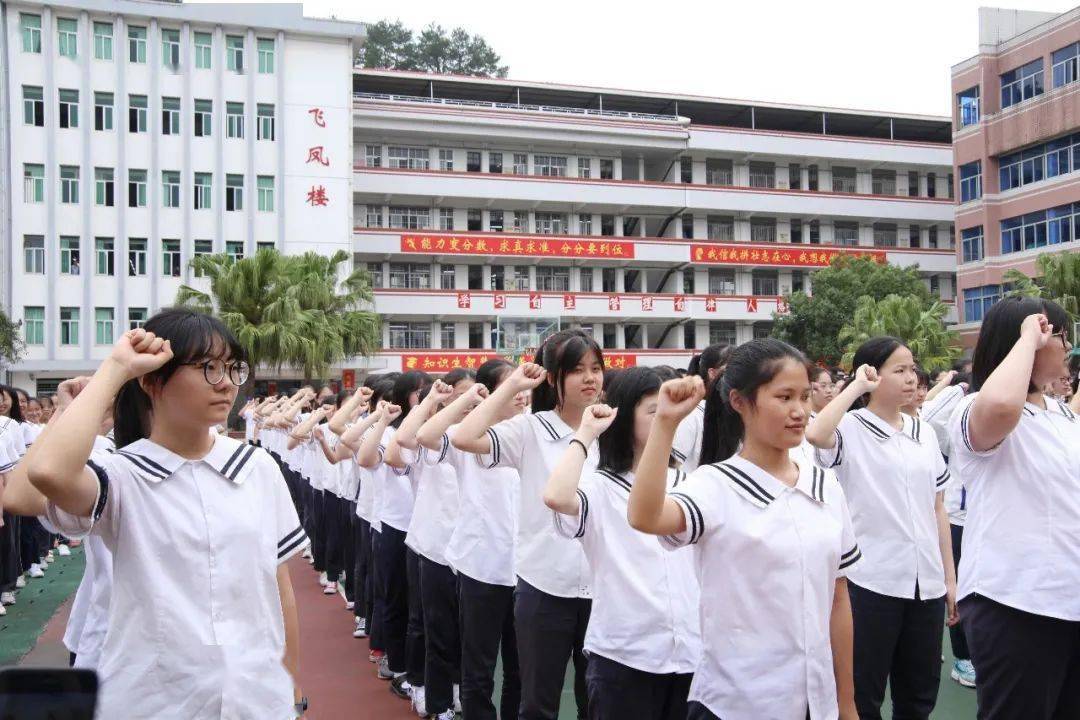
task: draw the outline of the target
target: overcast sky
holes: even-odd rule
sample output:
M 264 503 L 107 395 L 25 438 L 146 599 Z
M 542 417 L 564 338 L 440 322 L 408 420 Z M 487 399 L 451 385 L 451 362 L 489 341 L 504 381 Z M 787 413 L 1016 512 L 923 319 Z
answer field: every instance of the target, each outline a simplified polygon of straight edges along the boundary
M 779 1 L 715 0 L 711 2 L 634 3 L 599 0 L 549 0 L 511 3 L 504 0 L 398 0 L 394 3 L 364 3 L 335 0 L 303 0 L 305 15 L 370 22 L 399 19 L 416 31 L 432 21 L 449 28 L 460 26 L 487 39 L 509 67 L 513 79 L 704 95 L 720 97 L 947 116 L 950 110 L 949 67 L 978 53 L 977 7 L 989 3 L 972 0 L 910 0 L 900 3 L 860 0 Z M 1058 0 L 1005 0 L 1002 7 L 1063 13 L 1074 5 Z

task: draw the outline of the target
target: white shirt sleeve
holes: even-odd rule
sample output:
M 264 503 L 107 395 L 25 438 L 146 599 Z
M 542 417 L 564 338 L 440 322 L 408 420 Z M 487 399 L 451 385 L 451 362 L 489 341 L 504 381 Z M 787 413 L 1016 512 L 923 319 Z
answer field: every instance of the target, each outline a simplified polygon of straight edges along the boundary
M 842 465 L 844 458 L 844 444 L 845 436 L 850 434 L 853 428 L 852 424 L 858 422 L 851 417 L 851 413 L 847 412 L 840 420 L 834 433 L 835 441 L 833 448 L 827 449 L 815 448 L 815 462 L 823 468 L 828 469 Z
M 841 554 L 839 564 L 836 574 L 836 578 L 847 577 L 852 566 L 858 563 L 862 556 L 855 535 L 846 498 L 841 487 L 837 484 L 830 488 L 830 492 L 839 492 L 842 515 Z
M 276 533 L 278 539 L 277 548 L 277 559 L 279 564 L 284 563 L 311 543 L 300 522 L 287 485 L 282 474 L 273 462 L 265 462 L 265 473 L 249 478 L 247 482 L 267 482 L 271 488 L 274 498 Z
M 963 461 L 975 458 L 983 458 L 993 456 L 1005 441 L 985 451 L 975 451 L 971 442 L 969 422 L 971 409 L 979 393 L 974 393 L 963 399 L 954 411 L 949 420 L 949 435 L 953 454 L 956 454 L 961 464 L 957 465 L 963 477 Z
M 501 422 L 486 430 L 491 446 L 489 452 L 485 454 L 477 454 L 477 458 L 481 465 L 486 468 L 505 467 L 520 468 L 524 451 L 527 433 L 531 432 L 529 415 L 521 414 Z
M 686 527 L 682 533 L 660 538 L 662 545 L 669 549 L 673 549 L 698 543 L 705 534 L 716 531 L 723 525 L 726 511 L 724 480 L 713 466 L 703 466 L 698 468 L 668 493 L 667 497 L 675 501 L 683 512 Z
M 696 408 L 691 413 L 681 421 L 677 428 L 673 441 L 671 454 L 681 464 L 686 463 L 687 459 L 691 456 L 695 449 L 699 432 L 700 415 Z M 693 458 L 694 464 L 698 462 L 699 458 Z
M 590 513 L 590 501 L 596 498 L 599 489 L 594 474 L 585 477 L 581 480 L 576 491 L 579 502 L 579 509 L 577 515 L 569 515 L 552 510 L 555 529 L 560 536 L 570 539 L 584 539 L 587 533 L 595 532 L 596 525 L 595 516 Z
M 45 517 L 49 524 L 68 538 L 81 539 L 93 532 L 104 537 L 115 537 L 118 533 L 119 519 L 122 505 L 123 481 L 120 476 L 125 471 L 119 456 L 107 453 L 94 453 L 87 461 L 87 466 L 95 475 L 98 485 L 97 496 L 89 516 L 81 516 L 67 512 L 47 498 Z

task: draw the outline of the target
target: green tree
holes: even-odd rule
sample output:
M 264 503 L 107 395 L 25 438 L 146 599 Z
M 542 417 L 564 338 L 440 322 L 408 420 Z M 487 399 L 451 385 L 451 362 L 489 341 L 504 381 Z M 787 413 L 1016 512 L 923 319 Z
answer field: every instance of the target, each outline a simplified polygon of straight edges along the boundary
M 832 365 L 840 362 L 846 348 L 839 340 L 839 332 L 853 317 L 860 297 L 868 296 L 877 301 L 890 295 L 915 296 L 925 309 L 930 306 L 931 297 L 915 266 L 906 268 L 876 262 L 872 259 L 839 255 L 830 266 L 815 273 L 812 277 L 812 297 L 801 291 L 786 296 L 789 313 L 774 315 L 773 335 L 801 349 L 814 361 Z
M 449 31 L 434 23 L 423 29 L 417 36 L 402 23 L 383 20 L 367 27 L 367 37 L 358 57 L 361 67 L 394 69 L 474 76 L 507 77 L 508 67 L 500 64 L 500 55 L 480 36 L 471 34 L 461 27 Z
M 302 369 L 305 378 L 321 377 L 335 364 L 350 357 L 369 354 L 379 347 L 380 327 L 378 316 L 369 310 L 372 295 L 366 271 L 357 270 L 339 281 L 343 265 L 348 262 L 349 254 L 342 250 L 329 258 L 312 252 L 296 256 L 283 255 L 272 249 L 261 249 L 254 256 L 235 260 L 224 254 L 198 256 L 190 262 L 194 271 L 210 279 L 208 292 L 183 284 L 179 290 L 176 303 L 216 314 L 235 334 L 255 367 L 266 366 L 276 370 L 284 366 Z
M 846 348 L 841 363 L 846 367 L 851 367 L 854 354 L 859 345 L 871 338 L 886 335 L 899 338 L 906 343 L 921 366 L 929 372 L 947 369 L 961 353 L 958 333 L 946 328 L 944 320 L 948 307 L 937 299 L 927 307 L 922 298 L 912 295 L 903 296 L 892 294 L 880 300 L 867 296 L 859 298 L 852 320 L 841 329 L 837 339 Z
M 1031 296 L 1051 300 L 1061 305 L 1069 314 L 1074 322 L 1080 320 L 1080 253 L 1072 252 L 1040 255 L 1035 262 L 1040 275 L 1037 281 L 1017 270 L 1008 270 L 1002 279 L 1012 287 L 1006 296 Z
M 26 346 L 21 333 L 22 322 L 12 321 L 4 311 L 0 310 L 0 364 L 15 364 L 24 356 Z

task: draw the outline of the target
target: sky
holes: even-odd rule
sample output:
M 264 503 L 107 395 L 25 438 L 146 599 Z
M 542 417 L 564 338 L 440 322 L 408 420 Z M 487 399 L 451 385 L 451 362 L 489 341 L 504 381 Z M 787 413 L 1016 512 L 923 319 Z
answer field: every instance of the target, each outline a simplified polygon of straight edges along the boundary
M 693 94 L 714 97 L 932 115 L 950 115 L 950 66 L 978 53 L 977 7 L 988 4 L 970 0 L 911 0 L 889 4 L 880 0 L 750 1 L 713 0 L 709 2 L 676 1 L 672 4 L 600 0 L 550 0 L 512 3 L 501 0 L 405 0 L 372 4 L 334 0 L 303 0 L 305 15 L 369 22 L 398 19 L 416 31 L 433 22 L 449 28 L 460 26 L 485 38 L 510 68 L 509 78 L 635 90 Z M 1072 3 L 1055 0 L 1007 0 L 1000 7 L 1061 13 L 1072 8 Z

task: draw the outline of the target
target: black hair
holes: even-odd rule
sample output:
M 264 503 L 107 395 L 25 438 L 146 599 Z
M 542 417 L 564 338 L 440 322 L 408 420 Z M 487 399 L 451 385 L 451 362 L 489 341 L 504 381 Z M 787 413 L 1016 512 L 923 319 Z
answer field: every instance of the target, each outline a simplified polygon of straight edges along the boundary
M 626 472 L 632 468 L 634 453 L 634 417 L 637 404 L 645 398 L 658 392 L 663 380 L 656 369 L 648 367 L 634 367 L 622 371 L 612 385 L 605 390 L 605 403 L 617 410 L 617 415 L 611 425 L 599 438 L 599 467 L 603 468 L 615 473 Z
M 24 422 L 25 419 L 18 401 L 18 396 L 15 388 L 8 385 L 0 385 L 0 392 L 6 393 L 10 401 L 10 407 L 7 413 L 8 417 L 18 422 Z
M 811 382 L 816 382 L 822 373 L 829 375 L 830 381 L 835 381 L 832 371 L 827 368 L 816 366 L 812 366 L 809 371 L 809 375 Z
M 1007 297 L 994 304 L 984 316 L 972 359 L 972 391 L 977 392 L 1010 352 L 1020 337 L 1020 329 L 1025 318 L 1034 314 L 1045 314 L 1056 332 L 1063 330 L 1069 335 L 1071 330 L 1068 313 L 1056 302 L 1030 297 Z M 1028 394 L 1039 391 L 1029 379 Z
M 710 384 L 709 371 L 725 366 L 728 362 L 734 347 L 723 342 L 705 347 L 700 354 L 693 357 L 688 365 L 687 373 L 699 375 L 705 383 L 707 388 Z
M 792 360 L 806 367 L 809 382 L 809 364 L 802 352 L 785 342 L 771 338 L 753 340 L 738 346 L 730 353 L 724 375 L 709 390 L 706 396 L 700 465 L 710 464 L 726 460 L 736 453 L 744 434 L 744 425 L 741 417 L 731 404 L 729 395 L 733 389 L 753 405 L 759 388 L 771 382 L 786 361 Z
M 476 381 L 487 389 L 489 393 L 494 391 L 501 382 L 514 370 L 514 366 L 508 361 L 502 358 L 495 358 L 482 363 L 476 373 Z
M 917 380 L 917 387 L 930 387 L 930 375 L 920 366 L 916 365 L 914 370 Z
M 161 311 L 147 320 L 143 328 L 160 338 L 168 340 L 174 356 L 160 368 L 144 376 L 146 383 L 163 387 L 178 369 L 186 364 L 213 358 L 228 358 L 234 361 L 246 360 L 246 353 L 235 336 L 220 319 L 201 312 L 185 308 L 170 308 Z M 114 402 L 114 439 L 118 449 L 150 435 L 152 401 L 136 378 L 128 381 L 121 387 Z
M 652 367 L 660 377 L 662 381 L 665 381 L 678 378 L 679 376 L 676 369 L 668 365 L 660 365 Z
M 970 372 L 958 372 L 951 381 L 950 386 L 961 385 L 959 384 L 966 383 L 970 387 L 972 380 L 972 376 Z
M 554 382 L 543 382 L 534 389 L 532 397 L 532 409 L 534 413 L 546 410 L 554 410 L 563 405 L 566 376 L 575 369 L 585 356 L 592 352 L 603 368 L 603 354 L 601 348 L 593 338 L 577 328 L 560 331 L 546 338 L 537 352 L 536 363 L 545 369 Z
M 863 365 L 868 365 L 879 371 L 898 348 L 907 346 L 901 339 L 890 336 L 878 336 L 863 342 L 857 349 L 854 355 L 852 364 L 853 374 Z M 859 398 L 851 405 L 855 409 L 866 407 L 869 401 L 869 394 L 865 394 Z
M 401 408 L 401 413 L 390 425 L 397 429 L 412 409 L 409 402 L 411 394 L 418 391 L 422 393 L 432 386 L 433 380 L 427 373 L 419 370 L 411 370 L 400 375 L 394 382 L 393 388 L 388 399 L 392 404 L 397 405 Z
M 20 388 L 14 388 L 16 393 L 28 402 L 29 402 L 30 398 L 29 394 L 24 390 Z
M 466 379 L 475 380 L 476 374 L 472 369 L 463 367 L 458 367 L 451 370 L 443 376 L 442 381 L 446 384 L 452 387 L 461 381 Z
M 394 380 L 379 376 L 375 376 L 382 378 L 373 383 L 372 388 L 373 393 L 369 400 L 370 406 L 373 410 L 377 406 L 378 402 L 387 398 L 392 393 L 394 386 Z

